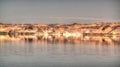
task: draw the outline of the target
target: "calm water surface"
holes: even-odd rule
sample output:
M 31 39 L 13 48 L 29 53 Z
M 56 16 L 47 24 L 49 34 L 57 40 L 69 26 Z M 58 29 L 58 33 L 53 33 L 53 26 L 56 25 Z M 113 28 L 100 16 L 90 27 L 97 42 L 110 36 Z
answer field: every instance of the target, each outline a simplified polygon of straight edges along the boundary
M 84 38 L 76 37 L 51 37 L 53 36 L 45 37 L 25 36 L 13 37 L 11 37 L 7 35 L 3 36 L 0 36 L 0 67 L 119 67 L 120 47 L 120 38 L 118 37 L 82 37 Z

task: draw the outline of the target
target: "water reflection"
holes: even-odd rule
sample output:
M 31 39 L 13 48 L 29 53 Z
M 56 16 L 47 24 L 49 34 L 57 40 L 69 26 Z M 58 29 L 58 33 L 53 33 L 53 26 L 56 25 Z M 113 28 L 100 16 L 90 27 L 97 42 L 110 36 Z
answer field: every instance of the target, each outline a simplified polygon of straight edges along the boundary
M 87 36 L 79 37 L 75 36 L 77 37 L 69 36 L 71 37 L 57 36 L 41 36 L 27 35 L 12 36 L 6 35 L 0 35 L 0 40 L 1 44 L 3 41 L 8 42 L 12 42 L 12 41 L 16 42 L 20 41 L 21 42 L 26 42 L 33 43 L 31 42 L 38 43 L 44 43 L 59 44 L 80 44 L 78 45 L 82 44 L 86 44 L 97 45 L 105 45 L 103 44 L 110 45 L 116 45 L 114 44 L 119 45 L 120 43 L 120 37 L 118 36 L 114 36 L 106 37 L 102 36 L 104 37 L 98 36 Z
M 79 51 L 82 46 L 82 48 L 87 47 L 89 47 L 86 49 L 90 50 L 88 49 L 93 50 L 91 49 L 95 50 L 94 53 L 97 49 L 97 51 L 105 49 L 104 48 L 104 46 L 106 51 L 109 47 L 109 49 L 114 49 L 117 46 L 118 47 L 120 43 L 120 37 L 115 36 L 109 37 L 104 37 L 94 36 L 96 37 L 92 36 L 78 37 L 72 37 L 56 36 L 46 36 L 48 37 L 42 36 L 35 36 L 29 35 L 19 36 L 15 37 L 15 36 L 10 37 L 9 35 L 1 35 L 0 38 L 0 49 L 4 48 L 8 48 L 5 50 L 10 50 L 8 49 L 14 50 L 15 48 L 15 51 L 18 46 L 18 48 L 22 48 L 26 50 L 28 50 L 26 49 L 30 50 L 30 52 L 34 50 L 34 47 L 39 47 L 39 46 L 43 48 L 45 49 L 43 50 L 48 50 L 46 49 L 50 50 L 49 49 L 48 47 L 55 46 L 57 47 L 52 49 L 54 51 L 59 50 L 58 48 L 63 51 L 62 49 L 67 50 L 68 48 L 68 50 L 73 52 L 74 51 Z M 113 52 L 115 50 L 111 51 Z M 20 46 L 22 47 L 19 47 Z
M 0 35 L 0 65 L 4 67 L 17 67 L 15 66 L 22 67 L 38 67 L 42 66 L 49 67 L 60 67 L 58 66 L 65 67 L 77 67 L 87 65 L 89 65 L 89 64 L 94 66 L 97 65 L 103 65 L 103 67 L 108 67 L 112 65 L 116 65 L 115 63 L 119 62 L 118 61 L 118 57 L 120 56 L 119 52 L 120 48 L 120 37 L 116 36 L 107 37 L 93 36 L 74 37 L 54 36 L 42 36 L 24 35 L 14 36 L 4 35 Z M 25 64 L 20 64 L 22 63 L 27 63 Z M 88 66 L 84 66 L 86 67 Z M 107 63 L 104 63 L 105 62 Z M 17 64 L 14 64 L 15 63 Z

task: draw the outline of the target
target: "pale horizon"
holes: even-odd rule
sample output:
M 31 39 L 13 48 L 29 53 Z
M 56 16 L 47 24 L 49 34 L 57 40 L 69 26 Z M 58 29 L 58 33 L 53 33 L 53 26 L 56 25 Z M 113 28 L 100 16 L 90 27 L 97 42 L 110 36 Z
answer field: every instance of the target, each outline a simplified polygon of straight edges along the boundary
M 119 4 L 118 1 L 114 0 L 84 0 L 86 1 L 80 0 L 48 0 L 34 0 L 36 1 L 30 0 L 2 0 L 4 1 L 0 1 L 0 22 L 5 23 L 46 23 L 44 24 L 53 23 L 86 23 L 103 22 L 120 22 L 119 15 L 119 9 L 120 11 L 118 4 Z

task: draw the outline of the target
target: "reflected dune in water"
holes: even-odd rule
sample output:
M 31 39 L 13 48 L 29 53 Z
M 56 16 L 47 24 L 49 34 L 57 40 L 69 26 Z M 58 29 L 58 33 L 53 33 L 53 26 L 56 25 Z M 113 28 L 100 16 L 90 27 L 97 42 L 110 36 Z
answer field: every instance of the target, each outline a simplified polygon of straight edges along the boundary
M 79 44 L 77 45 L 86 44 L 97 45 L 101 45 L 105 44 L 110 45 L 120 44 L 120 43 L 119 40 L 120 42 L 120 37 L 118 36 L 111 36 L 109 37 L 105 36 L 107 37 L 102 36 L 104 37 L 100 36 L 82 36 L 84 37 L 71 36 L 67 37 L 63 36 L 42 36 L 28 35 L 24 35 L 14 36 L 4 35 L 0 35 L 0 42 L 6 41 L 7 43 L 7 41 L 11 42 L 9 41 L 13 42 L 11 41 L 16 42 L 26 42 L 41 43 L 45 43 L 60 44 Z
M 108 67 L 112 65 L 115 65 L 116 62 L 118 62 L 118 59 L 120 55 L 119 51 L 120 49 L 120 37 L 116 36 L 107 37 L 95 36 L 74 37 L 73 36 L 69 37 L 59 36 L 40 36 L 24 35 L 14 36 L 4 35 L 0 35 L 0 60 L 2 64 L 6 66 L 7 65 L 11 65 L 7 67 L 14 67 L 14 65 L 18 65 L 22 63 L 26 63 L 28 64 L 23 64 L 23 66 L 28 65 L 28 66 L 34 64 L 35 67 L 36 67 L 36 65 L 48 67 L 47 65 L 51 64 L 55 65 L 59 65 L 60 64 L 64 66 L 62 67 L 65 67 L 66 64 L 63 63 L 66 63 L 71 64 L 75 66 L 78 65 L 78 66 L 83 65 L 87 65 L 87 64 L 94 65 L 97 63 L 100 63 L 97 65 L 109 65 L 105 67 Z M 17 64 L 13 64 L 16 62 L 18 62 Z M 109 61 L 109 64 L 105 64 L 108 63 Z M 85 64 L 81 64 L 84 63 L 86 63 Z M 53 66 L 49 66 L 51 67 Z M 6 62 L 8 63 L 5 63 Z M 37 64 L 38 63 L 40 64 Z

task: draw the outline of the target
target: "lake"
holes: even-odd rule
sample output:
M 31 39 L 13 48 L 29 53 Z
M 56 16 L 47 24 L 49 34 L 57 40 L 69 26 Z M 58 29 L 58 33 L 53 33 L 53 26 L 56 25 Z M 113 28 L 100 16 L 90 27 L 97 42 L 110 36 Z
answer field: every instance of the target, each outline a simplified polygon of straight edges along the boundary
M 0 35 L 0 67 L 119 67 L 119 63 L 120 59 L 119 60 L 120 54 L 120 37 L 118 36 L 105 37 L 95 36 L 77 37 L 68 37 L 58 36 L 60 37 L 52 36 L 46 36 L 48 37 L 40 36 L 17 36 L 19 37 L 14 36 L 4 35 Z

